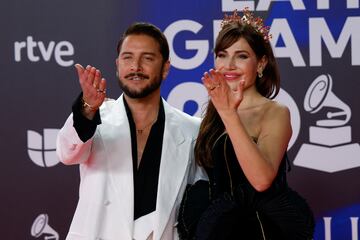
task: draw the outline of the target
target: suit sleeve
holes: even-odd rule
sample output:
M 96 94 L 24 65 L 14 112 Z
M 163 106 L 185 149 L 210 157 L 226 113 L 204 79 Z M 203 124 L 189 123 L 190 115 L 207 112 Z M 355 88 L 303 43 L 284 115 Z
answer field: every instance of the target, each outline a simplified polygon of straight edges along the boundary
M 58 157 L 61 162 L 67 165 L 83 163 L 89 158 L 90 153 L 93 139 L 92 138 L 85 142 L 80 139 L 73 125 L 73 114 L 71 114 L 66 121 L 64 125 L 60 130 L 57 137 L 56 148 L 56 152 Z
M 82 92 L 77 99 L 75 101 L 72 107 L 73 119 L 73 125 L 80 139 L 84 142 L 85 142 L 91 138 L 94 134 L 96 130 L 97 125 L 101 124 L 101 121 L 99 111 L 98 109 L 93 120 L 90 120 L 83 116 L 81 112 L 82 104 Z
M 59 132 L 57 138 L 57 144 L 56 151 L 60 161 L 67 165 L 73 164 L 77 164 L 81 163 L 86 162 L 89 157 L 91 150 L 92 140 L 98 124 L 101 124 L 100 115 L 98 110 L 93 120 L 89 120 L 84 117 L 81 113 L 81 109 L 82 103 L 81 104 L 82 94 L 77 98 L 72 107 L 72 114 L 69 116 L 61 130 Z

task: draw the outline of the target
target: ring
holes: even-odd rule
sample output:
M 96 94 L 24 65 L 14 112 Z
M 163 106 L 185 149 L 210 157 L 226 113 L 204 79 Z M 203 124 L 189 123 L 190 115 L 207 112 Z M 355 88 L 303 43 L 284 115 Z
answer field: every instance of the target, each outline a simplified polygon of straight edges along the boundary
M 220 82 L 219 84 L 214 85 L 210 86 L 209 90 L 211 91 L 215 89 L 216 88 L 221 86 Z
M 95 90 L 99 93 L 104 93 L 105 94 L 106 93 L 106 89 L 102 90 L 100 89 Z

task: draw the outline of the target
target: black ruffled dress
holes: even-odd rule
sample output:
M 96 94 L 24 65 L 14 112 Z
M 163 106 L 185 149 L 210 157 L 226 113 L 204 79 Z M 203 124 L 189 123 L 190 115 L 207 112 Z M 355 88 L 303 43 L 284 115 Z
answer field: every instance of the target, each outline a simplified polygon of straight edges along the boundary
M 216 143 L 213 149 L 214 168 L 206 169 L 209 176 L 210 183 L 203 181 L 198 182 L 188 187 L 185 193 L 180 208 L 178 222 L 178 230 L 180 239 L 193 240 L 233 240 L 237 239 L 256 240 L 295 240 L 299 239 L 303 240 L 312 239 L 315 225 L 312 212 L 305 200 L 297 193 L 288 187 L 286 177 L 287 156 L 285 156 L 279 169 L 278 174 L 271 187 L 263 192 L 257 192 L 247 180 L 238 162 L 230 140 L 227 134 L 223 134 Z

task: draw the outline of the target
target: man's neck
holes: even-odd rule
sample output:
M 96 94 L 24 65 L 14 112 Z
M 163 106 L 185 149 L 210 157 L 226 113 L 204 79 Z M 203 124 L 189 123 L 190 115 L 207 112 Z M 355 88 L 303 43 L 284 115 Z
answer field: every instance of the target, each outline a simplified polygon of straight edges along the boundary
M 160 93 L 156 94 L 150 94 L 149 96 L 142 98 L 131 98 L 124 94 L 125 99 L 131 111 L 132 116 L 134 121 L 136 125 L 137 126 L 141 127 L 142 124 L 146 123 L 150 120 L 155 119 L 157 118 L 160 104 Z

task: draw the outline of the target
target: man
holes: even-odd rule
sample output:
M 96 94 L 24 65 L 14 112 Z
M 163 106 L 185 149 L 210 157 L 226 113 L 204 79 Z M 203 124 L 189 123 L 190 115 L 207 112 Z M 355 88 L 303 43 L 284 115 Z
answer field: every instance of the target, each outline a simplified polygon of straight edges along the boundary
M 200 176 L 193 160 L 193 145 L 198 132 L 199 120 L 173 108 L 160 98 L 160 87 L 162 80 L 166 78 L 170 68 L 168 43 L 162 32 L 153 25 L 145 23 L 135 23 L 127 29 L 118 45 L 118 56 L 116 60 L 117 74 L 123 94 L 116 100 L 105 99 L 106 82 L 96 68 L 88 66 L 84 69 L 80 64 L 76 65 L 82 93 L 73 106 L 73 111 L 60 131 L 57 140 L 57 153 L 63 164 L 80 164 L 80 173 L 81 179 L 78 205 L 66 240 L 85 240 L 106 239 L 111 240 L 142 239 L 177 239 L 177 234 L 175 221 L 179 205 L 187 183 L 195 182 L 195 175 Z

